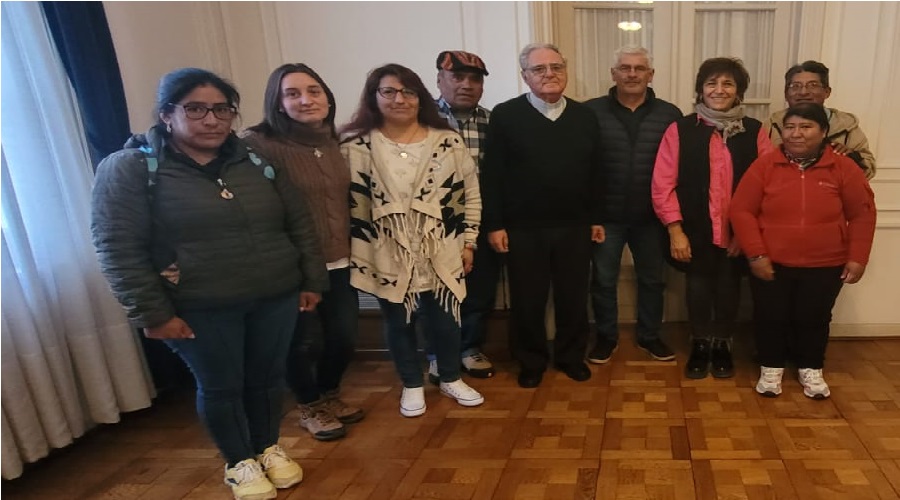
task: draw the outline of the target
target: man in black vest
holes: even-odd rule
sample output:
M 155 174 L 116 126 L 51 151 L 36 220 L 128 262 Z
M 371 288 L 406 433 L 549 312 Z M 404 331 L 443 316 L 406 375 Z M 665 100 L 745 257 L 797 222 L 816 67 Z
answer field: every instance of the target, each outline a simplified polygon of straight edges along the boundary
M 511 305 L 510 345 L 513 356 L 522 368 L 517 381 L 521 387 L 538 387 L 550 360 L 544 323 L 546 304 L 552 283 L 556 328 L 553 352 L 554 365 L 576 381 L 590 379 L 591 371 L 584 361 L 588 334 L 587 301 L 591 243 L 603 241 L 602 215 L 599 210 L 599 147 L 596 141 L 599 130 L 594 114 L 583 105 L 564 96 L 567 80 L 566 62 L 556 47 L 548 44 L 532 44 L 523 49 L 520 55 L 521 76 L 531 91 L 496 106 L 491 115 L 481 179 L 483 203 L 482 228 L 494 250 L 507 255 Z
M 585 102 L 596 114 L 600 126 L 599 143 L 601 147 L 604 196 L 604 226 L 606 238 L 602 243 L 594 244 L 591 294 L 598 338 L 588 355 L 590 363 L 601 364 L 608 362 L 618 345 L 618 314 L 617 287 L 623 250 L 627 243 L 633 258 L 637 282 L 637 314 L 636 343 L 655 360 L 670 361 L 675 359 L 674 353 L 660 338 L 663 309 L 665 255 L 664 250 L 664 229 L 653 210 L 650 187 L 655 159 L 660 142 L 668 126 L 683 115 L 676 106 L 655 96 L 653 89 L 647 86 L 652 82 L 654 71 L 649 51 L 642 47 L 622 47 L 615 52 L 615 65 L 610 69 L 615 84 L 607 95 Z

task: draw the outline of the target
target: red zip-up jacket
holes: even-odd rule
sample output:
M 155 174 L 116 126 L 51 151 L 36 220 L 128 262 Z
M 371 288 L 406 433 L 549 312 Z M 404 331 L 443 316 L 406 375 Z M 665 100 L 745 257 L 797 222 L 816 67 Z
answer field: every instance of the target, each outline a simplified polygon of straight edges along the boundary
M 744 175 L 731 201 L 730 216 L 734 232 L 745 255 L 749 256 L 766 255 L 774 262 L 791 267 L 822 267 L 841 266 L 851 261 L 866 265 L 868 261 L 875 230 L 876 212 L 873 193 L 863 172 L 853 160 L 836 154 L 829 145 L 818 162 L 804 170 L 789 162 L 779 148 L 757 159 Z

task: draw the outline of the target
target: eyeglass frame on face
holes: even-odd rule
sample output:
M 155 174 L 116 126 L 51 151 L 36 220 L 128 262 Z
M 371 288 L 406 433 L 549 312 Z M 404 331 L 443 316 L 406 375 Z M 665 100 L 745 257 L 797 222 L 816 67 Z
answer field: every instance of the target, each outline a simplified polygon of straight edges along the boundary
M 239 112 L 235 106 L 228 104 L 217 104 L 210 107 L 197 103 L 189 103 L 183 104 L 173 103 L 169 103 L 169 106 L 181 108 L 187 118 L 193 120 L 203 120 L 211 111 L 216 119 L 224 121 L 233 120 Z M 220 116 L 220 112 L 228 111 L 229 116 L 225 117 Z M 200 109 L 204 110 L 202 115 L 197 115 Z M 189 111 L 188 108 L 195 108 L 195 111 Z
M 548 64 L 529 67 L 524 70 L 535 76 L 546 76 L 551 70 L 553 74 L 564 74 L 567 70 L 567 63 L 554 63 Z
M 818 81 L 813 80 L 804 83 L 802 82 L 792 82 L 785 87 L 788 92 L 797 93 L 804 90 L 810 92 L 826 89 L 825 85 Z
M 398 89 L 393 87 L 378 87 L 376 90 L 377 94 L 389 101 L 395 101 L 398 94 L 403 96 L 404 100 L 419 100 L 419 95 L 415 90 L 407 88 Z
M 635 66 L 631 65 L 619 65 L 612 68 L 621 73 L 629 73 L 633 71 L 637 73 L 645 73 L 653 69 L 651 67 L 640 65 Z

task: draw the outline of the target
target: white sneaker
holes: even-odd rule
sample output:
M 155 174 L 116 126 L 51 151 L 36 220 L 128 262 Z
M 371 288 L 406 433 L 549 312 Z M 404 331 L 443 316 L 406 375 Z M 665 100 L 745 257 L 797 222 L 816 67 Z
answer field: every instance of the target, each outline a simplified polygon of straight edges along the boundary
M 460 379 L 448 383 L 440 382 L 440 391 L 447 396 L 455 399 L 460 405 L 470 407 L 477 406 L 483 404 L 484 400 L 483 396 Z
M 303 472 L 301 467 L 292 459 L 287 454 L 280 446 L 276 444 L 265 449 L 262 454 L 258 455 L 257 459 L 259 463 L 264 470 L 270 482 L 277 488 L 288 488 L 301 482 L 303 478 Z
M 494 376 L 495 370 L 493 365 L 486 355 L 480 352 L 475 353 L 464 357 L 461 359 L 463 370 L 471 376 L 477 378 L 490 378 Z
M 800 368 L 798 371 L 798 377 L 800 382 L 804 389 L 804 395 L 813 399 L 827 399 L 830 395 L 830 390 L 823 377 L 823 369 Z
M 434 385 L 440 385 L 440 380 L 439 373 L 436 360 L 430 360 L 429 362 L 428 375 L 428 381 Z
M 756 386 L 756 392 L 767 397 L 776 397 L 782 393 L 782 381 L 784 370 L 784 368 L 777 368 L 761 366 L 760 370 L 761 374 Z
M 277 497 L 276 489 L 267 477 L 260 464 L 254 459 L 250 458 L 237 463 L 234 467 L 225 467 L 224 483 L 230 487 L 233 495 L 236 500 L 264 500 L 273 499 Z
M 409 388 L 405 387 L 402 390 L 400 404 L 400 413 L 406 417 L 415 417 L 424 414 L 426 410 L 426 406 L 424 396 L 424 387 Z

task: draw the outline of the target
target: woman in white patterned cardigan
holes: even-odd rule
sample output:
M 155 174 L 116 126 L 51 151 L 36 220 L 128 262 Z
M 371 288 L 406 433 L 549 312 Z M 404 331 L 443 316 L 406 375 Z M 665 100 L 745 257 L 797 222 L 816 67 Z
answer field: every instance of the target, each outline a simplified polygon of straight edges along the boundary
M 351 122 L 341 129 L 349 138 L 340 146 L 351 170 L 351 285 L 377 297 L 384 316 L 387 343 L 404 386 L 400 403 L 400 413 L 409 418 L 425 413 L 424 378 L 416 343 L 414 312 L 421 310 L 427 322 L 425 330 L 435 351 L 441 376 L 440 391 L 465 407 L 483 404 L 484 397 L 461 380 L 459 371 L 460 341 L 459 307 L 466 294 L 464 277 L 471 269 L 481 210 L 481 202 L 475 165 L 460 136 L 441 119 L 433 99 L 419 77 L 412 70 L 396 64 L 389 64 L 375 69 L 368 75 L 358 107 Z

